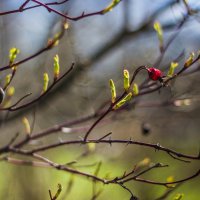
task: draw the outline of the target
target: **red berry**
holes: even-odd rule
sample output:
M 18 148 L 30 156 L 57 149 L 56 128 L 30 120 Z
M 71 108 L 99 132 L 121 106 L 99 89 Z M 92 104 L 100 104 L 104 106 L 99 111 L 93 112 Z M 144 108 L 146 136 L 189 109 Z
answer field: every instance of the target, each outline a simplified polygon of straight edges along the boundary
M 148 68 L 147 71 L 148 69 L 149 78 L 155 81 L 160 80 L 161 80 L 162 76 L 162 72 L 158 69 L 151 67 L 153 68 Z

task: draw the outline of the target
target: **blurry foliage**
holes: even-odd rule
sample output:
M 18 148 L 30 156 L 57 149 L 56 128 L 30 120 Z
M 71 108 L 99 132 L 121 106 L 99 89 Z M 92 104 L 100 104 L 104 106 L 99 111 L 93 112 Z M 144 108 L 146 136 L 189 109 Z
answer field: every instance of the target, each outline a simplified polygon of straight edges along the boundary
M 200 94 L 199 85 L 199 53 L 193 54 L 200 49 L 199 36 L 199 2 L 193 1 L 158 0 L 154 1 L 146 0 L 104 0 L 100 1 L 86 0 L 67 1 L 62 4 L 54 5 L 55 1 L 44 1 L 45 5 L 49 3 L 51 9 L 55 9 L 69 17 L 66 22 L 52 10 L 42 6 L 35 1 L 24 1 L 19 2 L 9 1 L 0 1 L 1 12 L 16 10 L 14 14 L 5 15 L 1 16 L 1 67 L 8 67 L 7 71 L 2 70 L 1 77 L 2 92 L 1 117 L 1 147 L 8 143 L 12 147 L 13 143 L 32 137 L 36 134 L 53 127 L 56 134 L 41 139 L 35 138 L 25 145 L 25 149 L 29 150 L 57 142 L 83 139 L 85 133 L 91 126 L 95 117 L 102 113 L 101 108 L 99 113 L 95 113 L 104 102 L 111 102 L 113 111 L 108 118 L 102 120 L 91 134 L 91 138 L 110 139 L 130 139 L 164 146 L 179 152 L 195 154 L 199 147 L 199 112 L 200 108 L 199 103 Z M 125 175 L 131 170 L 138 174 L 157 163 L 170 164 L 167 168 L 157 168 L 147 173 L 143 174 L 142 178 L 162 182 L 172 182 L 191 175 L 199 166 L 199 160 L 188 163 L 177 160 L 161 151 L 128 144 L 106 144 L 90 143 L 86 145 L 80 144 L 65 146 L 38 153 L 46 158 L 67 167 L 95 175 L 104 179 L 113 179 Z M 39 167 L 18 165 L 22 161 L 27 161 L 26 165 L 33 165 L 33 159 L 23 155 L 15 155 L 11 152 L 1 155 L 0 199 L 61 200 L 92 199 L 130 199 L 130 192 L 116 184 L 104 184 L 73 174 L 53 169 L 48 166 Z M 135 196 L 142 200 L 163 199 L 174 199 L 197 200 L 199 195 L 199 177 L 182 184 L 167 184 L 167 187 L 142 183 L 137 181 L 127 182 L 123 186 L 130 189 Z M 164 74 L 163 81 L 172 78 L 182 69 L 189 68 L 187 72 L 176 79 L 166 83 L 166 87 L 161 88 L 155 93 L 139 97 L 140 93 L 164 83 L 149 81 L 142 91 L 140 86 L 147 77 L 146 71 L 138 74 L 136 80 L 130 84 L 131 74 L 142 65 L 159 68 Z M 15 112 L 9 112 L 2 110 L 13 105 L 22 97 L 32 91 L 32 95 L 19 103 L 35 102 L 26 108 Z M 58 124 L 93 114 L 92 120 L 58 129 Z M 65 72 L 75 60 L 75 67 L 52 91 L 40 99 Z M 36 56 L 18 66 L 14 64 L 35 54 L 36 51 Z M 9 159 L 16 165 L 10 164 L 6 156 L 16 157 L 16 160 Z M 38 7 L 25 10 L 28 6 L 38 5 Z M 111 94 L 110 98 L 108 83 L 109 78 Z M 44 165 L 43 161 L 34 164 Z M 65 30 L 60 31 L 62 24 Z M 22 10 L 17 9 L 23 4 Z M 117 99 L 122 94 L 122 99 Z M 185 19 L 182 26 L 182 19 Z M 87 17 L 88 12 L 91 16 Z

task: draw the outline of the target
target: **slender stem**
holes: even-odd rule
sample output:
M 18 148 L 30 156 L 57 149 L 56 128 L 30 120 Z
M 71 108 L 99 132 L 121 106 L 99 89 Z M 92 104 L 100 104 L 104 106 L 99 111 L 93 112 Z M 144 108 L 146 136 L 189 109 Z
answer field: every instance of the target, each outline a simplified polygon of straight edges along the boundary
M 109 114 L 112 110 L 113 104 L 111 104 L 107 110 L 95 121 L 86 133 L 83 141 L 86 142 L 88 137 L 91 132 L 102 119 Z

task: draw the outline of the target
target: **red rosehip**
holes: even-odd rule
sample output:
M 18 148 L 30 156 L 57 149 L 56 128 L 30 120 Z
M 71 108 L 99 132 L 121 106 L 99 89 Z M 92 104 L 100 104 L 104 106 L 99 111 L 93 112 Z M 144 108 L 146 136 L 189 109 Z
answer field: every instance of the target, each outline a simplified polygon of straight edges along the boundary
M 152 67 L 147 69 L 148 70 L 149 78 L 155 81 L 160 80 L 161 80 L 162 76 L 162 72 L 158 69 Z

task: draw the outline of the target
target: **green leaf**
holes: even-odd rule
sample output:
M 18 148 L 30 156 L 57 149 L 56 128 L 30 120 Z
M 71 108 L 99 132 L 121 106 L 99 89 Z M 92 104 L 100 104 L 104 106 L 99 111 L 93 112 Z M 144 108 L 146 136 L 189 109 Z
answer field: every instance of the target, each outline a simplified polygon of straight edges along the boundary
M 13 86 L 9 86 L 11 87 L 8 87 L 7 91 L 7 95 L 10 97 L 14 95 L 15 93 L 15 88 Z
M 174 182 L 174 176 L 170 176 L 166 178 L 168 179 L 165 181 L 169 182 L 167 183 Z M 167 184 L 167 186 L 172 188 L 175 187 L 175 184 Z
M 114 103 L 116 99 L 116 90 L 115 85 L 112 79 L 111 78 L 109 82 L 111 93 L 111 99 L 112 103 Z
M 179 193 L 177 194 L 176 194 L 173 200 L 181 200 L 184 196 L 184 194 Z
M 17 56 L 18 53 L 19 55 L 20 51 L 20 50 L 14 47 L 10 49 L 9 54 L 9 63 L 11 66 L 14 62 Z
M 9 75 L 6 75 L 5 85 L 8 85 L 9 84 L 11 80 L 12 74 L 7 74 Z
M 23 123 L 25 128 L 26 134 L 30 135 L 31 131 L 30 124 L 27 118 L 25 117 L 23 117 L 22 120 Z
M 112 0 L 112 2 L 104 9 L 102 13 L 104 14 L 108 12 L 112 11 L 112 10 L 116 5 L 120 3 L 121 0 Z
M 135 82 L 133 85 L 133 93 L 135 96 L 139 94 L 139 89 L 137 84 Z
M 54 58 L 54 79 L 58 79 L 60 72 L 59 58 L 59 57 L 57 54 Z
M 155 22 L 154 24 L 154 28 L 157 33 L 157 38 L 158 36 L 160 49 L 162 52 L 163 48 L 163 30 L 161 24 L 159 22 Z
M 119 108 L 125 104 L 126 102 L 130 101 L 132 97 L 132 93 L 131 92 L 128 94 L 114 106 L 113 109 L 115 109 L 115 110 Z
M 130 84 L 129 71 L 125 69 L 124 72 L 124 88 L 127 92 L 130 87 Z
M 184 65 L 185 68 L 189 67 L 192 63 L 194 59 L 195 54 L 193 53 L 195 52 L 192 52 L 189 57 L 186 61 Z
M 170 68 L 167 75 L 170 77 L 172 77 L 174 73 L 175 69 L 179 64 L 175 62 L 171 62 Z
M 48 88 L 49 78 L 47 73 L 44 73 L 43 78 L 44 82 L 43 83 L 43 92 L 46 92 Z

